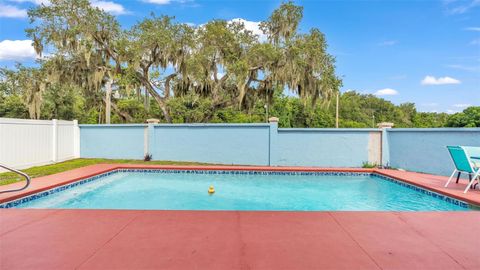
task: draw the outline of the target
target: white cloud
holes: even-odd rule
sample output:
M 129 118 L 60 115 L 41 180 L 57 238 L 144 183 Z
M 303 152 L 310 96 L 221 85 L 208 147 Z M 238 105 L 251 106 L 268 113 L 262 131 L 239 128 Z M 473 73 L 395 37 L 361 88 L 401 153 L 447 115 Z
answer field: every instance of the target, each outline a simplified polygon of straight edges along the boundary
M 470 45 L 480 45 L 480 38 L 479 38 L 472 40 L 470 43 Z
M 171 0 L 143 0 L 143 2 L 154 4 L 162 5 L 166 5 L 171 3 Z
M 90 0 L 90 2 L 93 7 L 97 7 L 105 11 L 114 15 L 119 15 L 128 13 L 126 9 L 120 4 L 116 3 L 112 1 L 92 0 Z M 12 0 L 12 1 L 20 3 L 29 2 L 38 5 L 42 4 L 46 5 L 50 5 L 50 1 L 48 0 Z
M 453 65 L 447 65 L 445 66 L 451 68 L 455 69 L 467 71 L 472 72 L 480 72 L 480 66 L 468 66 L 456 64 L 451 64 Z
M 480 6 L 480 0 L 465 0 L 461 1 L 449 0 L 444 0 L 444 5 L 448 13 L 453 14 L 462 14 L 467 12 L 470 10 Z
M 392 46 L 397 44 L 399 42 L 395 40 L 385 40 L 387 41 L 383 41 L 377 44 L 380 46 Z
M 390 88 L 384 88 L 386 89 L 381 89 L 376 91 L 374 94 L 378 96 L 394 95 L 398 95 L 398 91 Z
M 243 23 L 245 28 L 246 29 L 250 31 L 254 34 L 258 36 L 260 42 L 263 42 L 267 40 L 267 37 L 260 28 L 260 22 L 249 21 L 242 18 L 235 18 L 229 21 L 230 22 Z
M 97 7 L 105 11 L 114 15 L 118 15 L 125 14 L 127 13 L 126 9 L 120 4 L 112 2 L 113 1 L 91 1 L 91 5 L 95 7 Z
M 19 3 L 23 3 L 28 2 L 38 5 L 42 4 L 49 5 L 50 3 L 50 1 L 48 0 L 10 0 L 10 1 Z
M 27 10 L 23 9 L 20 9 L 14 6 L 0 4 L 0 17 L 13 18 L 23 18 L 27 17 Z
M 449 109 L 445 112 L 449 114 L 454 114 L 460 112 L 457 110 L 453 110 Z
M 465 30 L 470 31 L 475 31 L 480 32 L 480 27 L 468 27 L 466 28 L 465 29 Z
M 4 40 L 0 42 L 0 60 L 21 60 L 31 58 L 36 58 L 37 56 L 34 49 L 32 45 L 32 40 Z
M 453 107 L 458 108 L 466 108 L 472 106 L 471 104 L 454 104 Z
M 462 82 L 458 80 L 447 76 L 435 78 L 434 76 L 426 76 L 421 82 L 422 85 L 438 85 L 455 84 L 459 84 Z

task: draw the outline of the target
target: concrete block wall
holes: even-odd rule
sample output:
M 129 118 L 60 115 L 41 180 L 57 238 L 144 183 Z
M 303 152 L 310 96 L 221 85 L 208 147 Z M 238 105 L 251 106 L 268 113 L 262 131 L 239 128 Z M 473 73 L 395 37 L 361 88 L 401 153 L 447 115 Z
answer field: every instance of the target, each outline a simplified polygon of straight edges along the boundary
M 377 164 L 381 164 L 381 132 L 376 129 L 278 129 L 278 141 L 277 146 L 278 158 L 275 165 L 286 166 L 292 165 L 297 166 L 347 167 L 361 167 L 363 163 Z
M 154 160 L 189 161 L 219 164 L 293 166 L 344 167 L 361 167 L 364 163 L 389 165 L 393 167 L 407 170 L 444 175 L 450 174 L 454 167 L 446 148 L 447 145 L 456 145 L 471 146 L 470 153 L 480 155 L 480 128 L 400 129 L 385 128 L 381 129 L 279 129 L 276 121 L 267 124 L 149 124 L 127 125 L 80 125 L 80 133 L 81 157 L 92 157 L 130 159 L 142 159 L 146 153 L 152 154 Z
M 381 131 L 377 129 L 278 129 L 277 121 L 266 124 L 148 124 L 130 125 L 80 125 L 81 135 L 81 156 L 88 158 L 142 159 L 145 154 L 152 154 L 154 160 L 188 161 L 221 164 L 254 165 L 287 166 L 361 167 L 363 163 L 381 164 Z
M 387 135 L 389 160 L 386 161 L 393 167 L 412 171 L 429 173 L 441 175 L 449 175 L 454 169 L 453 163 L 447 150 L 446 146 L 453 145 L 470 146 L 468 154 L 480 156 L 480 128 L 439 128 L 425 129 L 387 129 Z

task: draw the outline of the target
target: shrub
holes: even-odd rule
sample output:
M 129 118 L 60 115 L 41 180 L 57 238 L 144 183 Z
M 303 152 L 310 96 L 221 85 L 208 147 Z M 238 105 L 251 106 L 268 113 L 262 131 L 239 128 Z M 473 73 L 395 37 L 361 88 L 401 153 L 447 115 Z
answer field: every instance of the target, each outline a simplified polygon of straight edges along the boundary
M 147 153 L 146 155 L 145 153 L 144 160 L 145 161 L 147 162 L 152 160 L 152 154 Z
M 363 168 L 376 168 L 379 166 L 375 163 L 363 162 L 362 167 Z

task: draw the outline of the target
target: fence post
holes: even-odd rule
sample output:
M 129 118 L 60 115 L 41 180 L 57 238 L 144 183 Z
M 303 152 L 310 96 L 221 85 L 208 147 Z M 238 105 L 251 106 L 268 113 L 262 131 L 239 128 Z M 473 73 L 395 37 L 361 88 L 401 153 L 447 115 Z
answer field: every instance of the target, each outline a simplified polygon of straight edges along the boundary
M 144 127 L 144 158 L 148 153 L 149 155 L 150 148 L 149 150 L 150 144 L 150 125 L 152 124 L 146 124 L 148 125 Z
M 383 122 L 376 125 L 381 129 L 382 133 L 382 137 L 381 142 L 382 142 L 381 149 L 381 161 L 383 166 L 390 166 L 390 154 L 388 138 L 388 129 L 392 128 L 394 125 L 393 123 Z
M 269 120 L 269 156 L 268 165 L 271 166 L 276 166 L 277 164 L 278 159 L 277 154 L 277 143 L 278 127 L 278 123 L 279 119 L 276 117 L 271 117 L 267 120 Z
M 74 158 L 80 158 L 80 129 L 78 124 L 78 120 L 73 120 L 73 134 L 74 152 Z
M 153 154 L 152 154 L 155 146 L 154 131 L 154 124 L 152 123 L 148 123 L 148 137 L 146 142 L 147 144 L 148 154 L 152 155 L 152 157 L 153 159 Z
M 154 128 L 154 124 L 157 124 L 161 121 L 157 119 L 147 119 L 146 122 L 148 123 L 147 130 L 147 134 L 145 134 L 144 147 L 144 152 L 148 153 L 148 154 L 152 155 L 152 159 L 156 157 L 153 157 L 153 153 L 155 145 L 155 140 L 154 135 L 155 137 Z
M 57 137 L 58 137 L 57 119 L 52 119 L 52 160 L 53 162 L 57 162 L 58 146 L 58 141 Z

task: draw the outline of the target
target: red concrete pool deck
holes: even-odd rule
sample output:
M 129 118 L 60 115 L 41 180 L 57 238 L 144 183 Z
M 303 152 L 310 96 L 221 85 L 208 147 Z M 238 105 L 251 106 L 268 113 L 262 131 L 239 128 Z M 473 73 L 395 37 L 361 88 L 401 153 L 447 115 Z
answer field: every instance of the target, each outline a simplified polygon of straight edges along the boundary
M 480 235 L 480 212 L 258 212 L 216 211 L 141 211 L 119 210 L 59 210 L 3 209 L 0 213 L 0 269 L 480 269 L 480 257 L 478 251 Z
M 480 212 L 317 212 L 221 211 L 158 211 L 106 210 L 0 209 L 0 269 L 340 269 L 480 269 L 480 255 L 477 250 L 480 239 Z M 0 201 L 6 201 L 118 168 L 203 169 L 330 171 L 375 172 L 472 202 L 480 203 L 480 192 L 476 190 L 463 195 L 464 182 L 443 188 L 446 177 L 390 170 L 286 167 L 278 168 L 264 167 L 214 166 L 157 166 L 106 164 L 98 164 L 53 175 L 33 179 L 31 187 L 27 191 L 0 195 Z M 16 183 L 1 188 L 19 187 L 23 183 Z
M 471 190 L 465 194 L 463 192 L 468 181 L 464 179 L 457 184 L 453 181 L 447 188 L 443 187 L 448 178 L 443 176 L 439 176 L 412 172 L 392 170 L 376 169 L 350 168 L 330 168 L 308 167 L 279 167 L 257 166 L 188 166 L 166 165 L 146 165 L 124 164 L 96 164 L 52 175 L 35 178 L 28 189 L 18 192 L 0 194 L 0 203 L 12 200 L 69 183 L 85 178 L 113 170 L 123 168 L 137 168 L 166 169 L 189 170 L 242 170 L 285 171 L 331 171 L 354 172 L 372 172 L 380 174 L 422 187 L 472 204 L 480 206 L 480 190 Z M 2 190 L 18 188 L 23 186 L 25 182 L 19 182 L 8 185 L 1 186 Z

